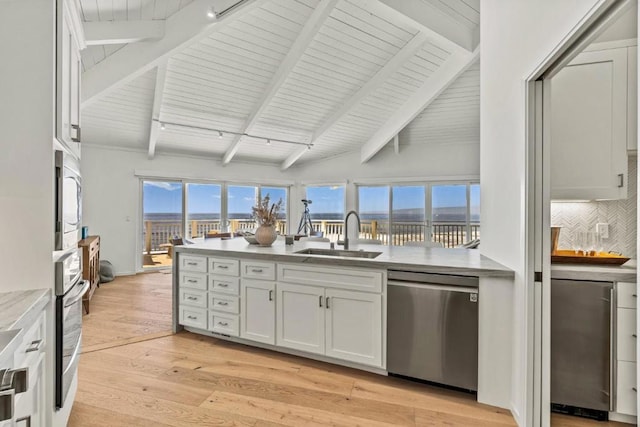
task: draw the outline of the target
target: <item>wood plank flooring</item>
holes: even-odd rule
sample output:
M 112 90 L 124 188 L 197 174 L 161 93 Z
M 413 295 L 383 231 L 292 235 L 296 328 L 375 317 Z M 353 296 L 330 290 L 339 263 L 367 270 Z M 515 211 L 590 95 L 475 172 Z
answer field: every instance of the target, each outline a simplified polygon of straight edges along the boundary
M 362 426 L 516 426 L 509 411 L 478 404 L 471 395 L 259 349 L 184 332 L 176 335 L 170 334 L 171 292 L 171 274 L 148 273 L 118 279 L 102 286 L 95 292 L 90 315 L 84 317 L 84 349 L 80 362 L 78 391 L 69 422 L 70 427 L 117 426 Z M 563 427 L 608 425 L 554 415 L 553 425 Z

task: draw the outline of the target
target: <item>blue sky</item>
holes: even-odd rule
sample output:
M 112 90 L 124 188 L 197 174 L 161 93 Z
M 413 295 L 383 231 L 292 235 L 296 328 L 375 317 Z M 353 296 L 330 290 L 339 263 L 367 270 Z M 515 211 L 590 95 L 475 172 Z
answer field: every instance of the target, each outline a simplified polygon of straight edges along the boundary
M 180 183 L 145 181 L 143 203 L 145 213 L 181 213 L 182 192 Z M 221 205 L 221 186 L 212 184 L 188 184 L 189 203 L 188 204 L 188 213 L 220 213 Z M 344 213 L 344 186 L 339 186 L 307 187 L 307 198 L 313 201 L 310 207 L 311 213 Z M 361 212 L 388 212 L 389 187 L 359 187 L 359 202 Z M 466 206 L 466 190 L 464 185 L 442 185 L 433 187 L 432 204 L 433 208 Z M 393 187 L 393 209 L 424 208 L 425 189 L 422 185 Z M 250 213 L 255 203 L 255 186 L 229 186 L 228 209 L 230 213 Z M 264 197 L 267 193 L 275 203 L 281 197 L 286 205 L 286 192 L 285 188 L 262 187 L 261 193 Z M 480 189 L 479 185 L 471 185 L 471 211 L 479 214 Z

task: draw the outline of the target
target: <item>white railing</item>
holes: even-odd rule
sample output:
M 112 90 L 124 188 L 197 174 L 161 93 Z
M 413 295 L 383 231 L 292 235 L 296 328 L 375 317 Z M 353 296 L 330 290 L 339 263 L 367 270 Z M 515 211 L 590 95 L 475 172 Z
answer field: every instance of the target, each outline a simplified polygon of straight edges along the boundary
M 375 239 L 381 240 L 383 244 L 388 245 L 390 237 L 392 245 L 400 246 L 409 241 L 425 241 L 426 225 L 422 222 L 393 222 L 390 233 L 388 221 L 370 220 L 372 221 L 362 221 L 361 226 L 360 238 Z M 166 252 L 171 238 L 183 236 L 181 221 L 146 220 L 144 230 L 145 252 L 148 254 L 152 252 Z M 480 224 L 471 224 L 468 231 L 465 223 L 451 223 L 434 223 L 432 227 L 432 241 L 442 242 L 445 247 L 454 247 L 480 237 Z M 220 220 L 193 220 L 187 221 L 187 235 L 193 238 L 224 232 L 234 232 L 255 229 L 255 221 L 248 219 L 229 220 L 226 227 L 222 225 Z M 340 220 L 312 220 L 313 230 L 334 241 L 344 238 L 344 222 Z M 286 234 L 287 222 L 284 220 L 279 222 L 277 229 L 280 234 Z M 294 230 L 289 230 L 289 234 L 294 234 Z

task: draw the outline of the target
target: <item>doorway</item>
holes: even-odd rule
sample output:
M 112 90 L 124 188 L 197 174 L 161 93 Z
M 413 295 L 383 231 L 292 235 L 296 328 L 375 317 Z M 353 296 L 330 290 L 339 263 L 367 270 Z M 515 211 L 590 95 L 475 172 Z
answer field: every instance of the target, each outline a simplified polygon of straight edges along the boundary
M 637 149 L 637 134 L 627 128 L 627 120 L 637 128 L 637 98 L 627 99 L 627 93 L 637 93 L 637 86 L 627 90 L 627 75 L 637 77 L 637 68 L 628 71 L 627 58 L 636 66 L 637 30 L 637 6 L 636 1 L 606 2 L 588 18 L 527 80 L 528 163 L 528 217 L 527 272 L 533 336 L 533 369 L 531 373 L 531 417 L 527 422 L 534 426 L 589 425 L 594 421 L 551 414 L 550 409 L 565 410 L 573 415 L 595 415 L 589 409 L 597 407 L 600 415 L 613 420 L 632 423 L 636 418 L 620 416 L 618 391 L 619 378 L 615 331 L 616 313 L 615 294 L 606 289 L 592 300 L 603 302 L 602 324 L 603 344 L 601 354 L 603 368 L 599 380 L 603 386 L 594 395 L 599 393 L 604 406 L 591 403 L 572 402 L 588 385 L 580 385 L 580 378 L 562 378 L 570 369 L 558 370 L 558 350 L 562 348 L 562 342 L 557 340 L 558 325 L 563 325 L 560 313 L 565 315 L 570 311 L 566 306 L 559 310 L 558 295 L 569 292 L 563 303 L 574 305 L 577 296 L 586 293 L 569 287 L 586 285 L 590 279 L 578 279 L 573 283 L 565 283 L 558 276 L 559 267 L 551 267 L 552 252 L 551 225 L 563 225 L 564 235 L 558 248 L 586 251 L 577 236 L 583 233 L 595 234 L 596 223 L 608 223 L 614 220 L 602 219 L 603 204 L 625 203 L 630 192 L 633 216 L 625 219 L 634 226 L 625 233 L 627 238 L 633 233 L 633 242 L 624 251 L 636 256 L 636 185 L 629 186 L 629 171 L 637 171 L 637 156 L 627 156 L 627 142 L 634 142 Z M 616 41 L 600 39 L 612 26 L 631 10 L 635 19 L 632 40 Z M 611 240 L 608 248 L 594 237 L 588 245 L 590 254 L 613 249 Z M 557 385 L 563 381 L 571 398 L 561 397 Z M 590 373 L 594 370 L 581 365 L 575 372 Z M 584 212 L 600 210 L 596 221 Z M 599 132 L 601 136 L 590 146 L 587 140 Z M 578 343 L 564 353 L 579 353 Z M 575 215 L 567 222 L 559 224 L 568 213 Z M 623 150 L 612 146 L 613 141 L 622 142 Z M 594 111 L 597 117 L 589 119 L 588 114 Z M 615 280 L 609 280 L 615 293 Z M 633 108 L 633 112 L 627 116 L 627 108 Z M 583 167 L 590 164 L 595 165 L 592 169 Z M 607 282 L 603 279 L 592 283 Z
M 181 181 L 151 180 L 142 180 L 142 246 L 143 250 L 142 257 L 142 265 L 144 270 L 167 268 L 172 266 L 173 249 L 172 239 L 182 237 L 184 224 L 183 215 L 183 187 Z

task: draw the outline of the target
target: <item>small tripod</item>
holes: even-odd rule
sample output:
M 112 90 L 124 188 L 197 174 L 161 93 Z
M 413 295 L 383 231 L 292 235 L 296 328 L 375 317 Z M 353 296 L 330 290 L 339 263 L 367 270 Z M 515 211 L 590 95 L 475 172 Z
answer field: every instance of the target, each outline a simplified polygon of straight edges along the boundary
M 314 232 L 310 215 L 309 207 L 308 205 L 312 203 L 312 200 L 302 199 L 302 204 L 303 202 L 305 208 L 303 213 L 301 217 L 297 233 L 298 234 L 310 235 L 314 233 Z

